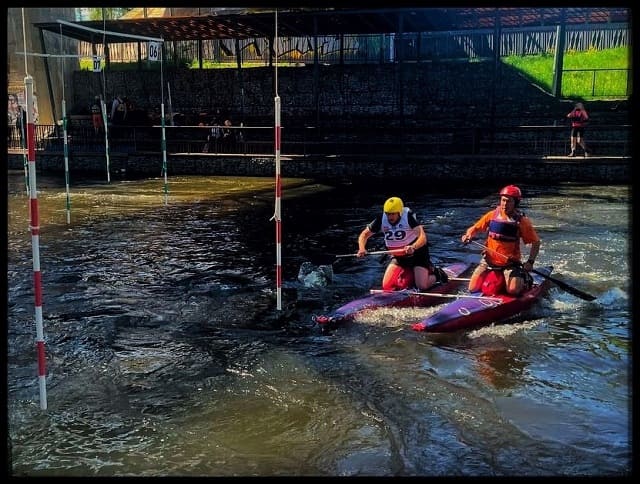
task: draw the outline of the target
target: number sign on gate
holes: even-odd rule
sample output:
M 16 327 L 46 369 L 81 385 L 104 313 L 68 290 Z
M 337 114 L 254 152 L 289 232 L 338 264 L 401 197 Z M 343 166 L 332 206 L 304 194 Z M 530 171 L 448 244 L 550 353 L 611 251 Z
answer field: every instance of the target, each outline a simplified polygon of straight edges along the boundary
M 101 62 L 102 58 L 99 56 L 93 56 L 93 72 L 95 73 L 97 72 L 98 73 L 102 71 L 102 66 Z
M 161 43 L 159 42 L 149 42 L 148 45 L 148 60 L 151 61 L 159 61 L 160 59 L 161 47 Z

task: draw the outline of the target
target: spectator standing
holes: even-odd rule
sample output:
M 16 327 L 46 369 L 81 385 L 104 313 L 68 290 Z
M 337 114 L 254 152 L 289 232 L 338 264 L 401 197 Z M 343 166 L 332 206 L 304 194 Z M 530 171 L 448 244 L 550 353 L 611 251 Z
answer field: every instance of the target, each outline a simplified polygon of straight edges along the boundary
M 17 110 L 15 116 L 15 127 L 18 132 L 22 147 L 26 147 L 27 114 L 26 107 L 18 101 L 18 98 L 16 97 L 17 106 Z M 33 101 L 32 122 L 35 126 L 37 123 L 39 114 L 37 104 L 37 98 L 34 90 Z M 35 133 L 37 137 L 37 129 Z
M 16 128 L 19 134 L 21 145 L 22 148 L 26 147 L 26 140 L 27 118 L 27 114 L 26 110 L 22 105 L 18 105 L 18 111 L 16 121 Z
M 20 102 L 17 95 L 12 93 L 8 95 L 8 124 L 15 125 L 17 120 L 19 109 Z
M 232 128 L 232 124 L 231 120 L 227 118 L 224 122 L 223 126 L 221 130 L 222 135 L 221 140 L 221 146 L 227 150 L 227 152 L 235 147 L 235 134 Z
M 122 124 L 126 118 L 127 112 L 127 106 L 121 95 L 116 95 L 112 103 L 110 118 L 111 122 L 115 124 Z
M 100 134 L 104 126 L 102 118 L 100 98 L 99 96 L 95 96 L 94 101 L 90 107 L 92 118 L 92 122 L 94 129 L 96 135 Z
M 217 119 L 215 119 L 209 133 L 206 146 L 208 152 L 218 152 L 218 147 L 220 140 L 222 136 L 222 130 Z
M 8 112 L 7 125 L 7 130 L 8 128 L 7 135 L 7 142 L 9 146 L 11 145 L 13 128 L 12 125 L 12 120 L 13 122 L 12 116 L 10 112 Z
M 577 102 L 573 110 L 565 116 L 571 121 L 571 133 L 570 135 L 571 151 L 568 155 L 569 157 L 573 157 L 577 154 L 575 152 L 577 145 L 581 146 L 584 152 L 585 157 L 589 156 L 584 137 L 584 131 L 589 119 L 588 113 L 581 102 Z

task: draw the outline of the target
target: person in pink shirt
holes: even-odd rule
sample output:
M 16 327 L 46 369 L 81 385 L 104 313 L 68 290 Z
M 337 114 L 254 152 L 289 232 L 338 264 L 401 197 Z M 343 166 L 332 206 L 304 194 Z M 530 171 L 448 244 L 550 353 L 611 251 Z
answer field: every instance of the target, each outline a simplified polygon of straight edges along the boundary
M 571 122 L 571 136 L 570 134 L 571 151 L 568 156 L 574 158 L 577 145 L 580 145 L 584 151 L 584 156 L 586 157 L 590 155 L 586 147 L 584 136 L 584 130 L 589 120 L 589 116 L 581 102 L 577 102 L 573 110 L 569 113 L 567 115 Z

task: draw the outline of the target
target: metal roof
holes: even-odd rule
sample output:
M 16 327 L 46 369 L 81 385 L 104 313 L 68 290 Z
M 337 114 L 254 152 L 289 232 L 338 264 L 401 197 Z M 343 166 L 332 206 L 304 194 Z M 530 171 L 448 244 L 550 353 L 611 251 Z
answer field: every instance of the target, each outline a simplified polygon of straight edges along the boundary
M 374 34 L 399 32 L 401 27 L 403 32 L 436 32 L 494 28 L 497 20 L 502 28 L 535 26 L 560 24 L 564 13 L 566 25 L 630 22 L 630 12 L 628 8 L 598 8 L 592 7 L 570 8 L 407 8 L 359 9 L 343 8 L 278 10 L 277 35 L 285 37 L 350 34 Z M 138 36 L 160 38 L 167 40 L 192 40 L 271 37 L 275 35 L 275 11 L 262 9 L 221 9 L 220 13 L 190 16 L 127 18 L 113 20 L 76 22 L 77 27 L 66 21 L 64 25 L 58 22 L 35 23 L 36 27 L 90 43 L 102 43 L 104 37 L 107 43 L 131 42 L 124 37 L 113 35 L 105 35 L 103 31 Z M 93 28 L 98 33 L 87 30 L 81 27 Z

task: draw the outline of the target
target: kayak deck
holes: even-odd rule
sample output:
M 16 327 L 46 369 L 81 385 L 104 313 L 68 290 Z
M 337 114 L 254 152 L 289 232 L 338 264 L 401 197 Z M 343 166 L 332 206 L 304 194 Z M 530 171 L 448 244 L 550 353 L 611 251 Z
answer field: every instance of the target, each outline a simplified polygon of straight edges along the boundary
M 505 294 L 488 297 L 482 297 L 480 292 L 470 294 L 473 298 L 462 297 L 444 306 L 439 310 L 420 321 L 412 325 L 412 330 L 430 332 L 451 332 L 463 329 L 475 328 L 506 319 L 519 313 L 531 307 L 548 287 L 550 283 L 542 274 L 549 276 L 553 269 L 552 265 L 538 269 L 541 274 L 531 273 L 534 282 L 531 288 L 517 297 Z
M 421 294 L 414 290 L 402 290 L 370 294 L 352 301 L 340 307 L 329 315 L 317 315 L 312 318 L 323 330 L 331 329 L 339 324 L 353 319 L 359 314 L 365 311 L 385 307 L 425 307 L 442 303 L 442 298 L 437 296 Z M 442 294 L 450 293 L 460 285 L 462 281 L 454 280 L 470 268 L 470 264 L 459 262 L 441 266 L 450 280 L 444 283 L 437 283 L 428 289 L 429 293 Z

